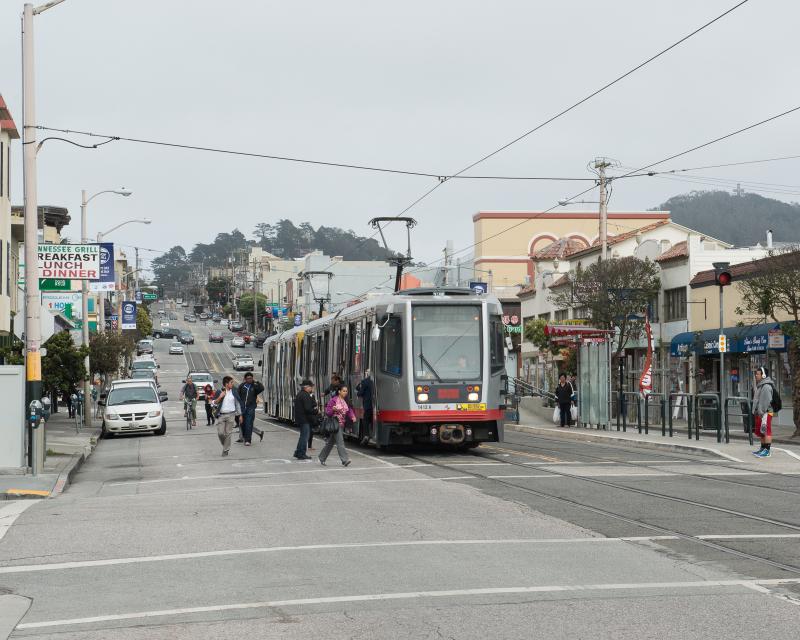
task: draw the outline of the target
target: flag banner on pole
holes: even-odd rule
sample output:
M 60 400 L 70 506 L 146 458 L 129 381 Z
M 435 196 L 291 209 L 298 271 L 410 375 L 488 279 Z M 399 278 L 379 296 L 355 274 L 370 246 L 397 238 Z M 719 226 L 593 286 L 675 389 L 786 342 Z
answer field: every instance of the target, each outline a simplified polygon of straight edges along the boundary
M 645 329 L 647 340 L 647 354 L 642 373 L 639 382 L 639 390 L 642 395 L 646 396 L 651 393 L 653 388 L 652 377 L 653 351 L 653 346 L 652 333 L 649 319 L 649 315 L 646 311 L 645 316 Z

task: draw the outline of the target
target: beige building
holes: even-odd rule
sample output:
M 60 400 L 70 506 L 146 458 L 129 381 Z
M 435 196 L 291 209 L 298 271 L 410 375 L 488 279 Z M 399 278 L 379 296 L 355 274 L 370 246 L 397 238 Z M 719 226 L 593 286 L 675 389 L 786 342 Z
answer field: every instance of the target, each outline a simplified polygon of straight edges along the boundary
M 12 117 L 1 95 L 0 97 L 0 336 L 10 336 L 12 332 L 12 318 L 16 312 L 16 288 L 17 272 L 15 262 L 12 258 L 12 241 L 10 191 L 10 147 L 13 140 L 18 140 L 20 136 Z
M 533 264 L 530 257 L 539 250 L 552 243 L 563 238 L 569 238 L 577 244 L 588 248 L 599 236 L 599 212 L 575 211 L 551 212 L 523 211 L 481 211 L 473 216 L 475 245 L 475 264 L 476 276 L 481 275 L 491 286 L 493 293 L 501 297 L 515 296 L 521 284 L 529 284 L 533 279 Z M 608 237 L 629 232 L 661 220 L 669 220 L 669 213 L 662 211 L 640 212 L 609 212 L 608 217 Z

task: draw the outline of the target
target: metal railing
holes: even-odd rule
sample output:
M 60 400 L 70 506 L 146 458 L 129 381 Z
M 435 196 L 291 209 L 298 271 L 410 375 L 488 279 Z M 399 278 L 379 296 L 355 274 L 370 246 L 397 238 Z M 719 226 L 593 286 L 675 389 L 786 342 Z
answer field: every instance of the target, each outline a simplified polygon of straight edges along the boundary
M 742 418 L 742 425 L 746 433 L 748 433 L 749 444 L 754 445 L 753 430 L 753 425 L 752 404 L 750 399 L 741 396 L 726 397 L 725 408 L 725 439 L 726 443 L 730 441 L 729 427 L 730 423 L 730 418 Z M 738 404 L 740 412 L 730 412 L 731 405 L 735 408 Z
M 620 416 L 621 418 L 621 425 L 623 433 L 627 431 L 627 423 L 630 404 L 629 403 L 629 397 L 634 400 L 636 408 L 636 425 L 639 433 L 642 433 L 641 398 L 640 394 L 637 392 L 624 391 L 618 394 L 618 401 L 619 403 L 617 417 L 617 430 L 620 431 Z M 647 433 L 647 428 L 645 425 L 645 433 Z
M 692 394 L 678 392 L 670 394 L 668 410 L 669 428 L 670 438 L 673 434 L 673 422 L 676 417 L 676 409 L 686 409 L 687 417 L 687 430 L 688 438 L 692 439 L 692 431 L 693 407 L 694 403 Z M 699 430 L 696 437 L 699 441 Z
M 694 409 L 696 438 L 699 439 L 699 430 L 702 428 L 709 429 L 707 428 L 716 429 L 717 442 L 722 442 L 722 417 L 720 409 L 720 396 L 716 393 L 700 393 L 695 396 L 694 401 L 695 405 Z M 707 419 L 711 419 L 715 423 L 708 427 L 706 421 Z
M 661 425 L 662 436 L 666 436 L 666 399 L 663 394 L 655 393 L 650 393 L 644 396 L 644 411 L 645 433 L 649 433 L 649 407 L 654 400 L 658 401 L 660 409 Z M 672 426 L 670 423 L 670 437 L 672 437 Z

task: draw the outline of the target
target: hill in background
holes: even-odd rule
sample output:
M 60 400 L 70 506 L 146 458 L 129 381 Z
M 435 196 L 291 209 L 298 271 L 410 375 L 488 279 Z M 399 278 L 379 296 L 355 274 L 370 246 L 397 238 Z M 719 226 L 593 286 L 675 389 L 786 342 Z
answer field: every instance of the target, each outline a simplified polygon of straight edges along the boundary
M 758 243 L 765 244 L 767 229 L 772 229 L 775 242 L 800 242 L 800 203 L 787 203 L 748 192 L 740 196 L 723 191 L 694 191 L 688 194 L 674 196 L 653 210 L 669 211 L 674 222 L 689 227 L 738 246 L 750 246 Z

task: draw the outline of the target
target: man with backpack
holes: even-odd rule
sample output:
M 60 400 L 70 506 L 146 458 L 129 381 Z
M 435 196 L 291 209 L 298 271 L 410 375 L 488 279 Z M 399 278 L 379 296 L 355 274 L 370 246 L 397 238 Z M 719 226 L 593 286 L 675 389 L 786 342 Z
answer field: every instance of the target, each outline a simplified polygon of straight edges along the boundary
M 755 372 L 756 387 L 753 399 L 754 431 L 761 439 L 761 447 L 758 451 L 754 451 L 753 455 L 762 458 L 770 457 L 770 451 L 772 439 L 772 422 L 773 416 L 781 407 L 781 401 L 773 380 L 769 377 L 767 368 L 762 366 L 757 368 Z

